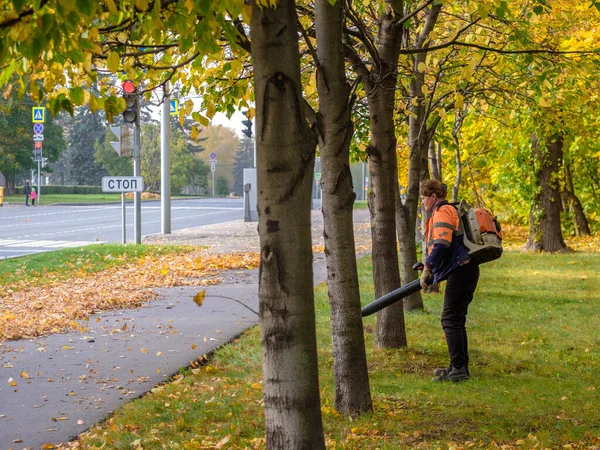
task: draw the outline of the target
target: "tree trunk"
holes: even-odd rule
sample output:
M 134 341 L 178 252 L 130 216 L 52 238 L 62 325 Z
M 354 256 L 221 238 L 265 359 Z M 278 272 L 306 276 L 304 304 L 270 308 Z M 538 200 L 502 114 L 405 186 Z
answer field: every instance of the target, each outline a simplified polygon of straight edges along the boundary
M 275 9 L 252 3 L 252 49 L 256 103 L 258 203 L 261 258 L 259 285 L 260 316 L 263 356 L 263 384 L 267 449 L 325 449 L 319 394 L 316 336 L 314 310 L 310 210 L 313 166 L 316 148 L 316 137 L 304 114 L 300 73 L 295 2 L 291 0 L 280 0 Z
M 562 234 L 560 218 L 561 205 L 559 184 L 557 174 L 559 174 L 562 161 L 563 149 L 563 136 L 559 134 L 552 139 L 548 139 L 545 146 L 541 145 L 536 136 L 532 135 L 532 146 L 536 169 L 535 177 L 539 185 L 539 190 L 534 199 L 530 215 L 530 231 L 529 240 L 526 246 L 526 250 L 551 252 L 561 252 L 567 250 Z
M 396 210 L 397 230 L 398 240 L 400 244 L 400 252 L 403 258 L 409 258 L 409 261 L 405 264 L 403 259 L 402 268 L 402 284 L 404 285 L 415 280 L 419 277 L 419 273 L 411 268 L 417 262 L 416 245 L 417 236 L 416 235 L 416 223 L 413 227 L 413 232 L 409 232 L 408 227 L 408 211 L 405 204 L 402 203 L 399 193 L 396 193 Z M 408 310 L 415 309 L 419 309 L 419 305 L 423 305 L 422 299 L 420 290 L 402 300 L 404 308 Z M 410 251 L 411 248 L 415 251 Z
M 460 111 L 455 114 L 455 120 L 452 132 L 452 136 L 455 147 L 456 172 L 455 183 L 452 192 L 452 202 L 458 202 L 458 196 L 460 185 L 462 173 L 462 165 L 461 156 L 459 135 L 466 113 Z
M 373 275 L 376 299 L 400 286 L 397 243 L 396 244 L 395 199 L 397 188 L 397 164 L 394 116 L 394 93 L 396 88 L 397 68 L 400 46 L 401 31 L 394 23 L 394 15 L 388 10 L 381 18 L 379 33 L 380 41 L 377 49 L 380 61 L 380 65 L 373 68 L 365 83 L 368 94 L 368 101 L 372 140 L 367 149 L 371 179 L 371 189 L 368 199 L 371 220 Z M 403 308 L 402 303 L 398 302 L 378 312 L 375 341 L 376 348 L 399 348 L 407 345 Z
M 568 204 L 573 211 L 574 217 L 575 232 L 577 236 L 590 235 L 589 225 L 580 201 L 575 193 L 572 176 L 570 168 L 570 164 L 565 164 L 565 195 L 567 196 Z
M 438 159 L 438 155 L 436 149 L 436 144 L 433 139 L 429 141 L 428 152 L 429 171 L 431 175 L 431 178 L 442 182 L 440 167 L 440 162 Z
M 316 0 L 316 32 L 318 61 L 317 72 L 317 84 L 319 99 L 319 122 L 323 196 L 324 240 L 328 272 L 328 290 L 331 319 L 336 401 L 336 410 L 344 414 L 372 411 L 372 407 L 366 358 L 353 226 L 353 206 L 356 196 L 354 192 L 350 168 L 349 146 L 353 132 L 351 119 L 350 88 L 346 80 L 344 53 L 342 43 L 344 12 L 343 4 L 339 2 L 332 6 L 328 0 Z
M 416 99 L 416 105 L 411 107 L 411 114 L 409 118 L 409 146 L 410 150 L 407 194 L 402 219 L 405 223 L 400 224 L 399 234 L 408 233 L 400 238 L 400 249 L 402 264 L 402 280 L 414 279 L 415 274 L 412 265 L 417 261 L 416 254 L 416 241 L 415 237 L 420 183 L 428 171 L 427 158 L 429 142 L 433 133 L 427 130 L 427 118 L 423 88 L 425 77 L 423 72 L 419 68 L 419 64 L 425 62 L 427 53 L 420 53 L 415 55 L 413 62 L 413 72 L 410 85 L 410 97 Z M 441 3 L 433 6 L 427 12 L 426 19 L 420 34 L 416 37 L 415 48 L 426 48 L 429 36 L 435 25 L 441 9 Z M 408 310 L 423 310 L 423 304 L 420 292 L 407 297 L 404 301 L 404 307 Z

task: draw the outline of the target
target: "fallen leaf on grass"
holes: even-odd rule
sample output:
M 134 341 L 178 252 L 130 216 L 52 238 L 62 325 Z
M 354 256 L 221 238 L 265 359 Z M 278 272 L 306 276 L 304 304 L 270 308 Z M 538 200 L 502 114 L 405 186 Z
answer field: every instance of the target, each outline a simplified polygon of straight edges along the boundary
M 229 435 L 227 435 L 227 436 L 217 443 L 215 447 L 216 449 L 220 449 L 230 440 L 231 436 Z

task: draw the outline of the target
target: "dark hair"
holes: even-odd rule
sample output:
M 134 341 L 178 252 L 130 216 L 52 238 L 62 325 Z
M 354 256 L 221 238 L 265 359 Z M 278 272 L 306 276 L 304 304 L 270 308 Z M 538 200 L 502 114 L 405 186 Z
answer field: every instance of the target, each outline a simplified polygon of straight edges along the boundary
M 447 191 L 447 186 L 443 183 L 436 180 L 430 180 L 425 181 L 421 183 L 419 194 L 422 196 L 430 196 L 434 194 L 439 198 L 445 198 Z

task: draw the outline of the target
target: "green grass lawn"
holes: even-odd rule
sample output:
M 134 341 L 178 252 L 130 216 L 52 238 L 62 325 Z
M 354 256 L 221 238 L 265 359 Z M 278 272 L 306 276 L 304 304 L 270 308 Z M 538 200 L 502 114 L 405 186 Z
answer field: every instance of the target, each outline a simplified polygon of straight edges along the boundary
M 44 194 L 42 187 L 41 205 L 65 204 L 82 203 L 100 203 L 111 202 L 120 203 L 121 199 L 120 194 L 111 193 L 95 194 Z M 4 204 L 24 204 L 24 195 L 13 195 L 9 196 L 4 196 Z M 172 199 L 187 198 L 184 196 L 173 196 Z M 130 203 L 134 201 L 131 199 L 126 200 Z
M 600 254 L 532 255 L 508 252 L 500 260 L 483 266 L 481 280 L 468 316 L 472 380 L 462 383 L 433 383 L 431 371 L 434 367 L 447 365 L 447 352 L 439 318 L 442 305 L 442 294 L 425 295 L 425 311 L 406 314 L 409 347 L 402 349 L 375 350 L 373 344 L 375 316 L 365 318 L 369 370 L 374 412 L 355 418 L 343 417 L 334 410 L 334 390 L 328 301 L 325 285 L 316 289 L 316 300 L 322 409 L 328 448 L 354 449 L 549 448 L 597 448 L 600 443 L 600 340 L 598 312 L 599 302 Z M 208 365 L 182 371 L 174 383 L 167 384 L 118 410 L 111 418 L 82 437 L 82 448 L 130 449 L 139 445 L 145 449 L 264 448 L 260 333 L 256 326 L 233 343 L 218 350 Z M 360 261 L 359 268 L 363 305 L 374 299 L 369 258 Z
M 44 194 L 42 187 L 41 205 L 48 205 L 62 203 L 88 203 L 111 202 L 120 202 L 120 194 L 109 193 L 101 194 Z M 24 195 L 13 195 L 9 196 L 4 196 L 4 204 L 24 204 Z

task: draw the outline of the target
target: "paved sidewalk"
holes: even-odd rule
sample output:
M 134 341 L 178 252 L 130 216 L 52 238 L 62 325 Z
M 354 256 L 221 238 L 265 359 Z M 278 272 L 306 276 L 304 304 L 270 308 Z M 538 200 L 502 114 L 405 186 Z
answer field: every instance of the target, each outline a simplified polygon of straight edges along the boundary
M 128 401 L 140 396 L 199 358 L 230 341 L 258 321 L 258 270 L 225 272 L 222 284 L 205 287 L 180 287 L 155 289 L 160 296 L 142 308 L 110 311 L 90 317 L 85 334 L 75 333 L 57 334 L 34 340 L 0 342 L 0 450 L 15 449 L 38 449 L 45 443 L 59 444 L 75 437 Z M 167 236 L 155 235 L 146 237 L 143 243 L 156 242 L 202 245 L 215 252 L 258 251 L 257 223 L 238 221 L 179 231 Z M 368 224 L 368 211 L 362 210 L 355 214 L 357 251 L 363 253 L 368 250 L 370 231 Z M 322 217 L 321 212 L 313 211 L 313 245 L 317 252 L 322 245 Z M 326 280 L 326 265 L 323 253 L 315 253 L 315 285 Z M 207 291 L 202 306 L 197 306 L 192 298 L 203 288 Z
M 212 251 L 220 253 L 227 253 L 243 251 L 259 252 L 259 238 L 257 228 L 258 222 L 245 222 L 241 220 L 176 231 L 168 235 L 157 234 L 144 237 L 143 243 L 185 244 L 206 246 Z M 370 252 L 371 239 L 370 228 L 370 215 L 367 209 L 354 210 L 354 224 L 357 253 Z M 321 211 L 314 210 L 311 215 L 311 223 L 313 242 L 313 248 L 316 253 L 322 253 L 323 241 L 323 217 Z

